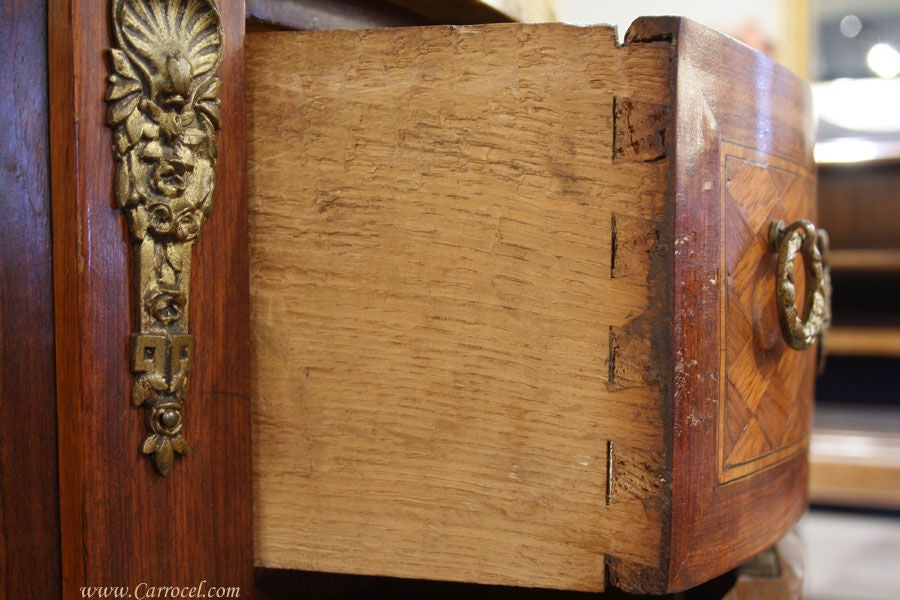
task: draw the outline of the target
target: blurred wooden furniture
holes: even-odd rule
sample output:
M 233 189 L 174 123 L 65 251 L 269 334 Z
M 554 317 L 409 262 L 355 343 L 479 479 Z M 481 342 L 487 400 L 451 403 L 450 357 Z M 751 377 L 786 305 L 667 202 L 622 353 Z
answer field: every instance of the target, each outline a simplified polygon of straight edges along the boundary
M 834 283 L 834 322 L 828 339 L 829 365 L 819 385 L 818 427 L 813 436 L 811 466 L 811 501 L 824 504 L 900 509 L 900 408 L 896 370 L 900 364 L 900 209 L 900 157 L 882 152 L 876 160 L 843 163 L 830 162 L 819 165 L 819 200 L 821 220 L 831 235 L 831 261 Z M 889 151 L 895 144 L 880 144 Z
M 856 429 L 829 429 L 819 428 L 814 432 L 811 449 L 812 454 L 811 471 L 811 499 L 817 503 L 849 506 L 894 509 L 900 508 L 900 435 L 882 432 Z
M 870 162 L 819 165 L 819 204 L 823 226 L 827 225 L 831 240 L 830 262 L 835 276 L 844 284 L 838 292 L 834 325 L 829 342 L 829 352 L 834 355 L 860 355 L 900 357 L 900 313 L 897 309 L 897 293 L 900 284 L 900 157 Z
M 766 58 L 694 23 L 675 19 L 642 19 L 631 28 L 626 46 L 616 46 L 610 31 L 514 25 L 466 29 L 400 29 L 375 33 L 281 34 L 270 29 L 297 26 L 253 13 L 287 2 L 219 3 L 225 50 L 222 60 L 215 207 L 194 250 L 189 311 L 197 361 L 189 379 L 185 421 L 191 448 L 164 480 L 140 454 L 148 419 L 131 405 L 135 300 L 128 224 L 115 204 L 113 136 L 106 124 L 111 32 L 109 2 L 53 0 L 4 7 L 5 63 L 11 76 L 3 79 L 4 145 L 2 247 L 2 516 L 0 596 L 77 598 L 94 585 L 211 586 L 254 592 L 254 569 L 291 559 L 297 567 L 589 590 L 617 587 L 659 593 L 703 585 L 780 539 L 806 505 L 808 423 L 814 353 L 789 350 L 781 340 L 770 292 L 775 258 L 767 249 L 770 221 L 815 217 L 807 93 L 803 84 Z M 316 60 L 296 72 L 290 56 L 279 56 L 282 75 L 323 71 L 307 84 L 322 104 L 336 108 L 343 98 L 328 91 L 330 72 L 369 36 L 371 77 L 418 56 L 417 43 L 461 64 L 440 98 L 427 91 L 440 69 L 420 72 L 422 105 L 396 103 L 418 127 L 395 139 L 330 137 L 321 149 L 356 153 L 390 146 L 420 153 L 420 163 L 398 164 L 395 180 L 378 172 L 390 163 L 367 163 L 379 185 L 357 193 L 375 196 L 406 180 L 411 189 L 394 189 L 399 219 L 347 210 L 339 192 L 359 171 L 329 181 L 329 155 L 304 154 L 322 165 L 308 178 L 320 191 L 292 215 L 308 215 L 319 229 L 288 230 L 285 239 L 316 231 L 324 251 L 347 230 L 326 226 L 342 212 L 359 231 L 372 224 L 421 227 L 422 247 L 438 253 L 445 225 L 479 266 L 494 263 L 502 302 L 472 311 L 460 295 L 479 281 L 445 253 L 439 269 L 462 279 L 431 278 L 419 247 L 382 246 L 369 257 L 375 271 L 334 270 L 366 294 L 418 271 L 401 318 L 351 330 L 360 350 L 380 355 L 391 368 L 368 382 L 365 359 L 337 366 L 314 362 L 339 356 L 341 313 L 321 327 L 323 356 L 291 354 L 310 337 L 271 338 L 276 352 L 251 351 L 251 316 L 267 336 L 279 325 L 251 312 L 247 169 L 247 112 L 244 89 L 256 94 L 274 77 L 257 80 L 269 40 L 244 46 L 248 13 L 259 36 L 290 36 Z M 289 15 L 313 23 L 338 5 L 355 24 L 404 25 L 442 19 L 447 3 L 433 3 L 433 19 L 405 3 L 375 4 L 309 2 Z M 486 208 L 502 209 L 490 247 L 465 239 L 467 231 L 484 233 L 495 213 L 479 211 L 476 187 L 428 188 L 430 176 L 441 172 L 440 186 L 480 166 L 498 175 Z M 464 125 L 468 103 L 487 102 L 488 112 L 521 120 L 498 123 L 493 151 L 482 157 L 467 143 L 490 131 Z M 258 375 L 297 355 L 287 369 L 298 389 L 254 403 L 252 396 L 280 383 Z M 270 441 L 301 426 L 310 434 L 276 463 Z M 416 336 L 416 319 L 423 319 L 422 335 L 390 357 L 385 327 Z M 391 81 L 385 79 L 368 109 L 390 121 Z M 582 40 L 585 63 L 565 64 L 566 36 Z M 327 287 L 307 313 L 342 306 Z M 168 68 L 174 92 L 187 72 L 174 54 Z M 329 529 L 328 521 L 352 506 L 371 508 Z M 370 537 L 393 513 L 406 529 Z M 494 55 L 465 46 L 506 39 Z M 324 391 L 319 406 L 284 401 Z M 278 307 L 275 285 L 253 305 Z M 276 431 L 271 423 L 290 416 L 310 419 Z M 529 72 L 514 73 L 516 45 Z M 159 135 L 152 126 L 126 132 L 135 137 Z M 433 124 L 428 102 L 447 103 Z M 466 210 L 455 213 L 440 198 L 456 198 Z M 317 126 L 346 127 L 319 113 Z M 278 157 L 277 135 L 261 146 Z M 497 335 L 473 349 L 480 330 Z M 390 260 L 403 258 L 407 270 L 391 271 Z M 518 138 L 528 143 L 504 151 L 503 142 Z M 512 17 L 480 7 L 494 21 Z M 375 304 L 380 317 L 391 316 L 391 306 Z M 253 411 L 262 436 L 253 442 Z M 432 434 L 415 429 L 431 419 Z M 335 447 L 316 446 L 330 435 Z

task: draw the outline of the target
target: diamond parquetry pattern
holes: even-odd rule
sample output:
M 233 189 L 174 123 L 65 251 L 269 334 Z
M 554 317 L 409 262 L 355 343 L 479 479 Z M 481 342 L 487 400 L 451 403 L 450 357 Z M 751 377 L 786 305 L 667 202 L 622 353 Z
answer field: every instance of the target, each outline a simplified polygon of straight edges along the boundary
M 795 220 L 793 215 L 803 214 L 804 204 L 813 192 L 811 179 L 802 174 L 738 156 L 727 156 L 725 162 L 726 185 L 723 211 L 724 266 L 727 278 L 723 319 L 725 352 L 724 363 L 724 412 L 721 429 L 720 480 L 727 481 L 749 474 L 793 455 L 798 451 L 806 433 L 810 416 L 809 399 L 801 397 L 801 391 L 812 376 L 809 357 L 788 347 L 783 341 L 779 327 L 775 299 L 775 254 L 769 251 L 767 239 L 769 225 L 773 219 Z

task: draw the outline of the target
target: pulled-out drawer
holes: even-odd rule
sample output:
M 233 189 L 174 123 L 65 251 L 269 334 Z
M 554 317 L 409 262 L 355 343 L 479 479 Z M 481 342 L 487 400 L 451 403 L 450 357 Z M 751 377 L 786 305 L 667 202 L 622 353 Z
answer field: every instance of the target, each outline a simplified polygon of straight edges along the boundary
M 779 540 L 806 508 L 807 456 L 816 349 L 794 350 L 815 340 L 825 295 L 817 231 L 791 223 L 815 217 L 810 103 L 805 83 L 749 48 L 687 20 L 638 19 L 619 46 L 613 28 L 514 24 L 356 31 L 251 33 L 247 40 L 256 563 L 272 567 L 583 590 L 613 585 L 646 593 L 688 588 L 727 570 Z

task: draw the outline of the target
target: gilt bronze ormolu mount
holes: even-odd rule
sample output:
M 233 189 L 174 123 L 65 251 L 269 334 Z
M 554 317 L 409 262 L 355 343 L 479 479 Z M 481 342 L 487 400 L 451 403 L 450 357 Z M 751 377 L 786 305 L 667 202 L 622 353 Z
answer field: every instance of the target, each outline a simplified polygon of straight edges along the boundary
M 116 167 L 114 188 L 117 206 L 125 212 L 134 245 L 134 287 L 136 298 L 136 330 L 132 336 L 133 405 L 146 407 L 148 432 L 140 451 L 151 457 L 158 472 L 165 476 L 171 471 L 176 455 L 185 455 L 189 448 L 182 431 L 187 378 L 193 363 L 194 339 L 187 330 L 192 247 L 212 206 L 219 122 L 219 91 L 222 83 L 214 76 L 222 58 L 223 35 L 219 14 L 213 0 L 113 0 L 112 22 L 115 47 L 109 50 L 111 73 L 107 92 L 108 124 L 112 127 Z

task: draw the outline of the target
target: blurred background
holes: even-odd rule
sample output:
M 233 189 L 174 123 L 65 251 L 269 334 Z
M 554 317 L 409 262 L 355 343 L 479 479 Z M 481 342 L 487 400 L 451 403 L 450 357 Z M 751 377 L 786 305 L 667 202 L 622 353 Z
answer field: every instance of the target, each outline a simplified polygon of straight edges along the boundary
M 559 20 L 574 23 L 608 23 L 618 25 L 620 39 L 636 16 L 671 14 L 685 15 L 733 36 L 767 54 L 811 81 L 819 123 L 815 156 L 819 167 L 819 225 L 830 231 L 834 313 L 825 374 L 818 380 L 814 436 L 812 440 L 811 511 L 800 527 L 807 554 L 806 599 L 811 600 L 897 600 L 900 596 L 900 76 L 900 0 L 755 0 L 751 2 L 723 2 L 719 0 L 631 0 L 627 2 L 599 2 L 592 0 L 557 0 L 551 4 Z

